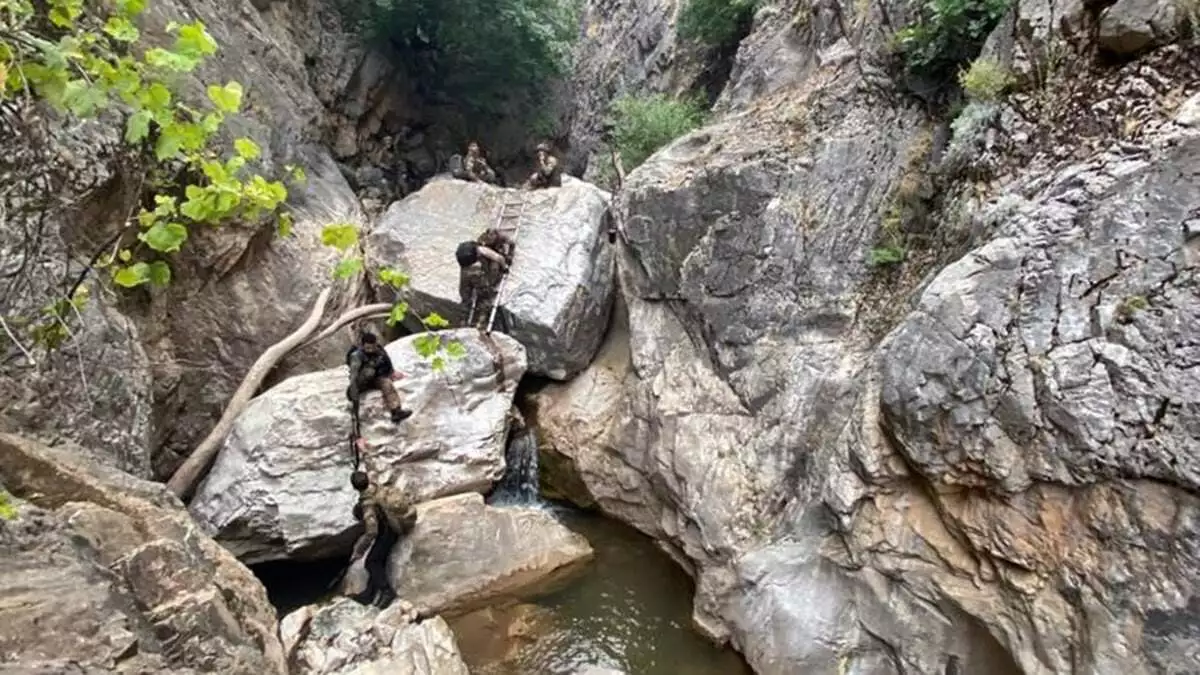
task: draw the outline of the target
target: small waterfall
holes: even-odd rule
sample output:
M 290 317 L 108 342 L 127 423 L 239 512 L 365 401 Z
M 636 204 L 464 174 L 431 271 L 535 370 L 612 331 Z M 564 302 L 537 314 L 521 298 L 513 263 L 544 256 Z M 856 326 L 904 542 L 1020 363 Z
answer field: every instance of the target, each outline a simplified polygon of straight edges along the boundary
M 538 451 L 536 434 L 531 431 L 524 431 L 515 435 L 510 439 L 506 449 L 506 471 L 488 501 L 494 505 L 536 505 L 541 503 L 539 484 Z

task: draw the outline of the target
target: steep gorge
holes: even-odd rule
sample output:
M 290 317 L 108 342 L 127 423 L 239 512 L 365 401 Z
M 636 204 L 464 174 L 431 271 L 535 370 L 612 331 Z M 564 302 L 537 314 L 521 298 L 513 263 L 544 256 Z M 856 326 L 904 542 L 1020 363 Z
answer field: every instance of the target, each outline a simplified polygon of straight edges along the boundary
M 632 173 L 613 205 L 627 237 L 615 256 L 621 296 L 605 346 L 582 374 L 538 389 L 529 402 L 565 494 L 656 537 L 698 581 L 695 623 L 712 638 L 732 641 L 758 673 L 1185 673 L 1195 667 L 1199 456 L 1196 249 L 1200 218 L 1200 53 L 1170 1 L 1096 6 L 1065 2 L 1017 2 L 983 50 L 1011 67 L 1024 84 L 1000 103 L 969 103 L 954 124 L 896 84 L 888 69 L 893 35 L 913 14 L 905 3 L 763 2 L 722 86 L 711 123 L 669 145 Z M 158 2 L 154 18 L 200 16 L 225 50 L 198 78 L 240 79 L 252 104 L 238 131 L 259 140 L 273 164 L 301 163 L 309 174 L 294 238 L 273 239 L 244 227 L 209 233 L 166 293 L 117 300 L 97 290 L 74 349 L 32 368 L 11 357 L 0 371 L 4 427 L 53 441 L 72 440 L 138 476 L 165 475 L 207 430 L 253 359 L 297 323 L 322 285 L 332 258 L 314 242 L 322 224 L 345 219 L 372 230 L 387 203 L 422 184 L 461 143 L 376 54 L 362 51 L 323 0 L 238 3 L 233 10 L 199 0 Z M 685 92 L 712 85 L 710 56 L 674 36 L 674 0 L 588 0 L 574 77 L 561 104 L 572 169 L 592 175 L 606 104 L 623 92 Z M 111 235 L 131 205 L 125 186 L 137 169 L 103 161 L 103 132 L 83 126 L 55 140 L 87 171 L 66 181 L 68 208 L 49 214 L 57 237 L 23 253 L 5 243 L 6 305 L 34 301 L 34 283 L 54 288 Z M 290 358 L 274 379 L 340 364 L 342 347 L 334 344 Z M 519 121 L 506 120 L 485 143 L 502 157 L 521 158 Z M 899 265 L 871 266 L 871 251 L 898 236 L 908 257 Z M 362 279 L 338 287 L 339 307 L 362 300 L 372 292 Z

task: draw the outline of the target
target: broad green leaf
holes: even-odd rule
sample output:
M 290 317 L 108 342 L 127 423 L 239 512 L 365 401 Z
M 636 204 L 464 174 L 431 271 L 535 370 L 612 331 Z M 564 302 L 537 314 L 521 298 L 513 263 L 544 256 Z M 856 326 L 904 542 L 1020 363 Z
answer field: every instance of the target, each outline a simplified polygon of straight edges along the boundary
M 129 262 L 132 257 L 132 253 L 127 249 L 123 249 L 119 252 L 118 257 L 121 262 Z
M 394 268 L 385 268 L 379 271 L 379 278 L 381 282 L 387 285 L 398 289 L 406 287 L 409 283 L 410 279 L 406 273 Z
M 53 24 L 62 28 L 72 28 L 76 19 L 82 14 L 83 6 L 83 0 L 52 0 L 48 17 Z
M 350 248 L 356 246 L 358 242 L 358 229 L 353 223 L 334 223 L 323 227 L 321 233 L 321 240 L 324 245 L 331 246 L 340 251 L 345 251 Z
M 394 326 L 401 323 L 405 320 L 409 308 L 408 303 L 402 301 L 397 303 L 392 307 L 386 320 L 387 326 Z
M 258 158 L 261 154 L 261 148 L 253 141 L 246 138 L 240 138 L 234 141 L 235 150 L 241 158 L 250 161 Z
M 154 261 L 148 265 L 148 276 L 149 282 L 153 285 L 161 287 L 169 285 L 171 278 L 171 271 L 169 266 L 163 261 Z
M 123 287 L 132 288 L 148 282 L 150 278 L 150 266 L 143 262 L 138 262 L 133 265 L 122 268 L 115 272 L 113 279 L 115 283 Z
M 416 352 L 423 358 L 427 359 L 432 357 L 440 350 L 440 337 L 432 333 L 423 333 L 414 338 L 413 345 Z
M 431 313 L 424 318 L 423 322 L 426 328 L 433 330 L 445 328 L 450 326 L 451 323 L 437 313 Z
M 152 116 L 151 112 L 143 109 L 138 111 L 129 117 L 126 124 L 125 140 L 131 144 L 135 144 L 139 143 L 147 137 Z
M 334 277 L 338 279 L 347 279 L 356 275 L 361 271 L 363 264 L 362 260 L 356 257 L 342 260 L 336 266 L 334 270 Z
M 439 355 L 434 357 L 431 361 L 431 369 L 436 372 L 442 371 L 445 367 L 445 359 Z
M 294 225 L 294 219 L 290 213 L 281 213 L 278 218 L 277 233 L 282 237 L 287 237 L 292 234 Z
M 145 4 L 146 0 L 117 0 L 116 4 L 118 12 L 127 17 L 131 18 L 140 14 L 145 8 Z
M 0 489 L 0 519 L 5 520 L 14 520 L 19 515 L 16 507 L 7 491 Z
M 159 194 L 154 196 L 154 200 L 156 205 L 155 213 L 164 217 L 174 213 L 177 205 L 177 199 L 172 196 Z
M 162 128 L 155 145 L 155 152 L 156 158 L 160 161 L 164 161 L 175 157 L 183 147 L 183 136 L 178 129 L 178 125 L 173 124 Z
M 166 110 L 170 104 L 172 99 L 170 90 L 164 85 L 158 82 L 154 82 L 141 91 L 139 99 L 143 107 L 153 112 L 158 111 Z
M 214 134 L 220 127 L 224 120 L 224 114 L 219 111 L 213 111 L 204 116 L 201 122 L 202 129 L 209 135 Z
M 67 83 L 63 93 L 63 103 L 76 117 L 89 117 L 99 108 L 104 106 L 107 102 L 107 98 L 101 90 L 85 80 L 79 79 Z
M 144 58 L 146 63 L 153 67 L 179 72 L 189 72 L 197 66 L 199 61 L 190 57 L 160 48 L 152 48 L 146 52 Z
M 217 51 L 217 42 L 209 35 L 201 21 L 197 20 L 193 23 L 181 26 L 176 40 L 175 49 L 180 53 L 199 58 L 212 55 Z
M 303 184 L 308 180 L 305 171 L 299 167 L 291 167 L 289 170 L 293 180 L 298 183 Z
M 460 359 L 465 357 L 467 353 L 465 346 L 460 341 L 451 341 L 446 345 L 445 350 L 446 354 L 451 358 L 456 359 Z
M 126 18 L 119 16 L 113 16 L 108 19 L 103 28 L 104 32 L 116 40 L 123 42 L 133 42 L 137 41 L 140 35 L 136 26 Z
M 225 169 L 226 173 L 231 177 L 236 176 L 245 165 L 246 163 L 246 159 L 240 156 L 233 156 L 226 162 Z
M 159 216 L 156 212 L 153 212 L 142 209 L 139 213 L 137 217 L 139 223 L 142 228 L 148 228 L 156 222 Z
M 188 237 L 188 231 L 186 227 L 178 223 L 168 223 L 158 222 L 145 232 L 138 235 L 139 239 L 155 250 L 162 253 L 171 253 L 179 250 Z
M 235 81 L 231 81 L 223 87 L 215 84 L 207 86 L 207 93 L 209 98 L 218 109 L 227 113 L 236 113 L 240 109 L 243 93 L 243 89 L 241 84 Z

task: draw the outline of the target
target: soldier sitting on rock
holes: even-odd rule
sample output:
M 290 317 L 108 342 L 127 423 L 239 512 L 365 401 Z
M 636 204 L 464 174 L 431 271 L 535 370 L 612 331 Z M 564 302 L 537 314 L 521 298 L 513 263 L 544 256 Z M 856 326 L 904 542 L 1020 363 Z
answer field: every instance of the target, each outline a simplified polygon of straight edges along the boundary
M 537 145 L 537 168 L 524 185 L 524 189 L 537 189 L 551 187 L 561 187 L 562 182 L 561 169 L 557 159 L 551 152 L 551 146 L 544 142 Z
M 374 389 L 379 390 L 390 413 L 392 421 L 398 423 L 408 418 L 413 412 L 403 409 L 401 400 L 392 382 L 393 379 L 398 379 L 403 376 L 395 371 L 388 355 L 373 334 L 365 332 L 360 335 L 360 342 L 349 350 L 346 357 L 349 368 L 350 384 L 347 390 L 347 396 L 354 406 L 356 418 L 361 392 Z
M 475 141 L 471 141 L 467 147 L 467 154 L 462 160 L 460 166 L 455 166 L 452 170 L 452 176 L 464 180 L 494 184 L 498 181 L 495 172 L 483 158 L 479 144 Z
M 382 487 L 372 484 L 366 472 L 356 471 L 351 474 L 351 484 L 359 494 L 359 500 L 354 509 L 354 517 L 363 523 L 364 531 L 355 543 L 350 560 L 351 567 L 365 554 L 364 566 L 367 573 L 366 590 L 351 596 L 358 602 L 386 608 L 396 596 L 388 578 L 387 563 L 391 551 L 398 542 L 411 531 L 416 521 L 416 511 L 405 490 L 400 487 Z
M 476 240 L 463 242 L 458 245 L 455 255 L 460 268 L 460 298 L 468 315 L 468 324 L 485 331 L 498 292 L 499 285 L 512 262 L 513 244 L 508 237 L 496 230 L 490 229 Z

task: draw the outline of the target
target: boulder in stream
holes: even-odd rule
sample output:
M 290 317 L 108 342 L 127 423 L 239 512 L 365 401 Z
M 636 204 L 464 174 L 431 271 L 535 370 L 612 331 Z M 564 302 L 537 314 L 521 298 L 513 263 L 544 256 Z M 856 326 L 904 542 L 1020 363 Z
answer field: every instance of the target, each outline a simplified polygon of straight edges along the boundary
M 606 328 L 615 291 L 614 250 L 605 238 L 609 195 L 588 183 L 564 177 L 563 187 L 532 191 L 520 191 L 455 180 L 435 180 L 414 194 L 391 205 L 379 226 L 365 239 L 369 265 L 374 268 L 397 266 L 411 275 L 410 306 L 421 315 L 434 310 L 459 325 L 466 319 L 459 297 L 459 270 L 453 254 L 457 245 L 495 226 L 499 210 L 506 201 L 524 200 L 524 210 L 511 276 L 501 301 L 510 334 L 527 347 L 530 373 L 561 380 L 569 379 L 588 365 L 600 344 Z
M 179 501 L 162 487 L 82 459 L 83 454 L 67 448 L 48 448 L 14 436 L 0 434 L 0 484 L 17 497 L 15 518 L 0 517 L 0 647 L 5 673 L 134 672 L 177 673 L 216 672 L 244 675 L 284 674 L 288 671 L 275 628 L 275 613 L 259 580 L 227 551 L 199 532 Z
M 279 559 L 316 559 L 347 549 L 355 524 L 351 511 L 358 498 L 349 481 L 353 461 L 348 442 L 351 423 L 346 396 L 348 373 L 344 367 L 290 378 L 254 399 L 235 425 L 212 468 L 191 502 L 192 515 L 213 535 L 245 562 Z M 412 336 L 386 345 L 397 370 L 407 376 L 394 382 L 407 408 L 416 412 L 399 426 L 390 421 L 378 392 L 367 393 L 360 410 L 361 431 L 369 446 L 363 460 L 374 482 L 387 485 L 402 478 L 421 500 L 470 491 L 487 491 L 503 473 L 507 417 L 515 387 L 525 370 L 525 354 L 520 344 L 505 335 L 495 334 L 495 344 L 503 362 L 504 386 L 497 381 L 497 368 L 478 331 L 465 329 L 445 333 L 466 347 L 466 357 L 451 361 L 438 373 L 412 349 Z
M 446 612 L 465 612 L 498 600 L 524 597 L 552 589 L 578 572 L 593 557 L 593 551 L 586 539 L 557 521 L 549 511 L 537 508 L 497 507 L 487 506 L 479 494 L 465 494 L 419 505 L 415 528 L 392 553 L 389 563 L 390 581 L 398 596 L 413 604 L 423 616 Z
M 417 623 L 410 604 L 398 600 L 384 610 L 362 605 L 347 598 L 339 598 L 325 605 L 307 606 L 290 613 L 280 624 L 280 634 L 288 655 L 292 674 L 304 675 L 468 675 L 468 670 L 460 655 L 452 633 L 443 619 L 435 617 Z

